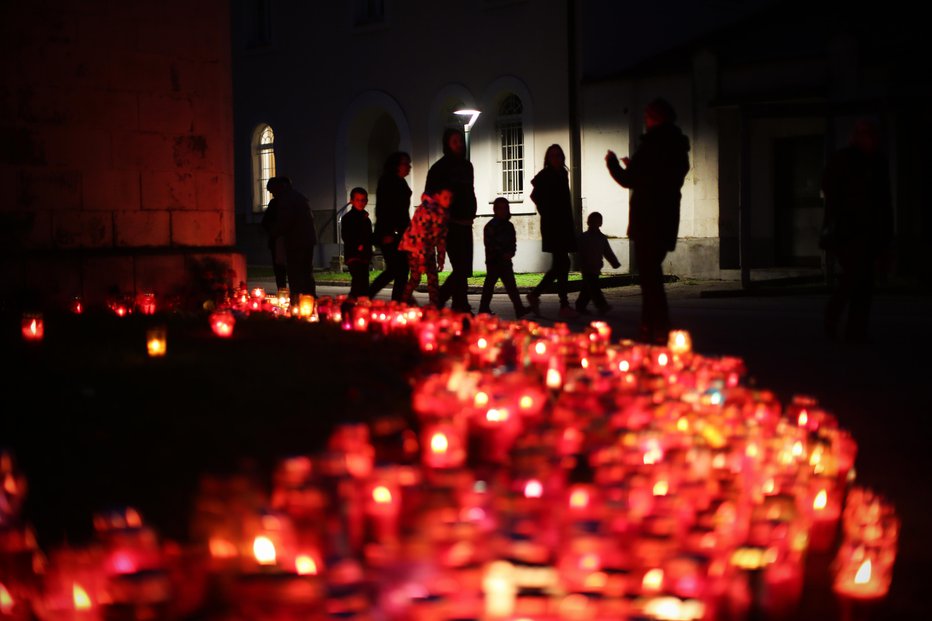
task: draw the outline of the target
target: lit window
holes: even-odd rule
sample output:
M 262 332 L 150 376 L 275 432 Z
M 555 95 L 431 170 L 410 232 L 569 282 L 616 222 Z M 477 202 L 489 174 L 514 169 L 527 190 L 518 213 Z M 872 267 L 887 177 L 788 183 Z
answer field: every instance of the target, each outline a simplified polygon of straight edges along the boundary
M 522 121 L 523 104 L 518 96 L 510 94 L 500 104 L 496 121 L 496 130 L 498 134 L 501 149 L 499 159 L 501 174 L 501 181 L 500 194 L 511 201 L 522 199 L 524 184 L 524 137 Z
M 262 212 L 267 209 L 271 196 L 266 187 L 268 180 L 275 176 L 274 132 L 270 126 L 265 125 L 258 130 L 254 153 L 254 177 L 256 181 L 254 208 L 254 212 Z

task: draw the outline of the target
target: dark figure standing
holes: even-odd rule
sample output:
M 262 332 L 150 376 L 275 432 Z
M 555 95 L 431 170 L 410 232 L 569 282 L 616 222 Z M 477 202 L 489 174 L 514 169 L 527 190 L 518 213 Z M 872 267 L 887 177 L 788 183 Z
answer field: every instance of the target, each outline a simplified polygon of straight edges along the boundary
M 523 305 L 516 284 L 512 260 L 516 252 L 516 232 L 514 226 L 510 221 L 511 216 L 509 201 L 503 197 L 499 197 L 493 202 L 494 216 L 483 229 L 487 271 L 478 312 L 491 314 L 490 304 L 496 283 L 500 278 L 515 309 L 516 318 L 521 318 L 531 310 Z
M 580 267 L 582 275 L 583 287 L 575 305 L 578 312 L 583 313 L 587 312 L 586 308 L 590 300 L 594 303 L 600 314 L 606 314 L 611 308 L 604 296 L 599 283 L 599 277 L 603 263 L 603 257 L 608 260 L 611 266 L 616 269 L 620 267 L 620 263 L 611 248 L 608 239 L 600 230 L 603 220 L 601 213 L 597 212 L 591 212 L 587 219 L 588 230 L 580 236 L 579 251 Z
M 449 210 L 449 228 L 447 233 L 446 250 L 449 257 L 452 271 L 440 288 L 438 305 L 443 306 L 448 299 L 452 299 L 452 309 L 459 312 L 471 312 L 467 296 L 468 278 L 472 275 L 473 249 L 473 223 L 477 210 L 477 202 L 474 189 L 474 172 L 472 164 L 466 159 L 466 147 L 464 133 L 457 129 L 447 129 L 443 136 L 443 156 L 429 168 L 426 183 L 425 194 L 432 195 L 442 189 L 451 189 L 453 197 Z
M 369 215 L 365 208 L 368 202 L 368 193 L 364 188 L 356 187 L 351 190 L 350 197 L 351 210 L 341 218 L 341 237 L 344 244 L 344 257 L 351 276 L 351 288 L 348 296 L 354 298 L 365 297 L 368 293 L 369 284 L 368 280 L 369 270 L 372 254 L 372 227 Z
M 834 339 L 842 316 L 847 306 L 848 313 L 844 333 L 846 341 L 862 342 L 867 339 L 869 315 L 873 292 L 875 268 L 878 260 L 886 256 L 889 251 L 893 237 L 893 219 L 888 161 L 879 153 L 880 136 L 876 123 L 866 119 L 861 119 L 856 122 L 850 145 L 835 153 L 824 171 L 822 186 L 825 202 L 825 219 L 821 246 L 837 259 L 842 271 L 837 280 L 837 285 L 825 308 L 825 329 L 828 337 Z
M 401 238 L 410 223 L 409 211 L 412 192 L 404 178 L 411 172 L 411 158 L 406 152 L 396 152 L 386 160 L 383 173 L 379 180 L 376 195 L 374 242 L 379 246 L 386 264 L 385 269 L 372 282 L 368 292 L 370 298 L 374 298 L 376 294 L 390 282 L 394 281 L 391 298 L 395 301 L 402 301 L 408 276 L 408 260 L 406 254 L 398 249 Z
M 646 342 L 665 343 L 670 329 L 669 311 L 663 284 L 662 263 L 667 253 L 675 250 L 680 216 L 681 189 L 689 168 L 688 152 L 690 148 L 688 139 L 675 124 L 675 111 L 666 100 L 658 98 L 646 106 L 644 114 L 646 129 L 639 147 L 632 157 L 622 159 L 623 167 L 614 152 L 607 151 L 606 162 L 611 176 L 623 187 L 630 189 L 628 236 L 633 242 L 642 296 L 640 338 Z
M 569 305 L 567 284 L 570 267 L 569 253 L 576 251 L 576 236 L 569 185 L 568 174 L 565 163 L 565 155 L 560 145 L 554 144 L 546 150 L 543 168 L 531 182 L 534 187 L 530 197 L 534 202 L 539 213 L 542 243 L 542 250 L 552 254 L 551 267 L 527 297 L 530 307 L 539 315 L 539 299 L 545 288 L 555 281 L 560 302 L 560 318 L 573 318 L 578 315 Z
M 268 247 L 272 256 L 272 264 L 277 288 L 281 290 L 287 287 L 287 269 L 285 245 L 284 238 L 279 235 L 274 235 L 271 233 L 274 228 L 274 223 L 277 217 L 278 211 L 277 204 L 273 199 L 263 214 L 261 224 L 268 235 Z
M 287 269 L 287 275 L 292 299 L 296 301 L 298 294 L 307 294 L 316 295 L 316 285 L 313 275 L 313 256 L 317 238 L 313 217 L 307 198 L 293 188 L 288 177 L 272 177 L 267 184 L 267 188 L 274 198 L 270 201 L 269 208 L 277 212 L 269 233 L 273 236 L 281 236 L 284 241 Z

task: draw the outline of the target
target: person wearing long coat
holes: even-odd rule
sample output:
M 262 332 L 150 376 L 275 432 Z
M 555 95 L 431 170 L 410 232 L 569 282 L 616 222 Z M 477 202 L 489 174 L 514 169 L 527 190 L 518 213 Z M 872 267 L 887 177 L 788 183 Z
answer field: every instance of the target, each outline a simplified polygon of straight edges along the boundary
M 621 164 L 613 151 L 607 151 L 606 162 L 611 176 L 622 186 L 630 190 L 628 236 L 633 242 L 642 296 L 640 335 L 646 342 L 665 343 L 670 329 L 669 311 L 663 284 L 662 263 L 667 253 L 675 250 L 680 216 L 681 189 L 689 169 L 689 140 L 675 124 L 675 111 L 667 101 L 657 98 L 645 108 L 644 118 L 647 129 L 637 150 L 631 158 L 624 157 Z
M 385 270 L 374 279 L 369 288 L 368 296 L 372 298 L 390 282 L 394 281 L 391 299 L 395 301 L 402 301 L 408 276 L 408 260 L 406 254 L 397 248 L 402 236 L 410 224 L 410 208 L 412 191 L 405 180 L 411 169 L 411 156 L 404 152 L 396 152 L 388 157 L 385 163 L 383 173 L 378 182 L 376 193 L 374 240 L 381 250 L 386 265 Z
M 576 251 L 576 231 L 572 213 L 572 205 L 569 185 L 568 172 L 565 165 L 565 155 L 560 145 L 554 144 L 547 149 L 544 160 L 544 167 L 532 180 L 533 190 L 530 198 L 535 204 L 540 217 L 542 250 L 552 255 L 551 267 L 527 297 L 528 305 L 539 315 L 539 299 L 544 290 L 555 281 L 560 302 L 560 315 L 564 318 L 571 318 L 578 315 L 569 304 L 567 286 L 570 263 L 569 253 Z
M 313 256 L 317 238 L 313 216 L 307 198 L 293 188 L 288 177 L 272 177 L 267 184 L 267 189 L 274 197 L 269 205 L 269 209 L 278 212 L 269 230 L 270 236 L 281 237 L 284 241 L 287 269 L 287 278 L 292 299 L 296 301 L 299 294 L 307 294 L 316 295 L 316 283 L 313 276 Z

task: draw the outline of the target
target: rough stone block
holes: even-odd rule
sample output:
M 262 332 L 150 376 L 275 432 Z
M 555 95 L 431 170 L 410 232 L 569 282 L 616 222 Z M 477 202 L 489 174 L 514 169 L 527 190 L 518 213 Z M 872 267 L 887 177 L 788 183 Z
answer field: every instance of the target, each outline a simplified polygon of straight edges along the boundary
M 55 246 L 63 248 L 97 248 L 113 246 L 113 217 L 111 212 L 94 212 L 68 211 L 54 213 L 52 220 L 52 238 Z
M 179 60 L 172 64 L 179 77 L 180 91 L 186 95 L 198 96 L 195 102 L 204 100 L 208 101 L 232 97 L 232 82 L 229 65 L 220 61 L 207 61 Z
M 29 86 L 19 89 L 17 105 L 20 120 L 31 124 L 50 125 L 59 125 L 70 121 L 72 117 L 69 104 L 74 92 L 67 88 L 53 87 L 44 84 L 40 86 Z M 35 71 L 48 72 L 48 68 L 36 68 Z
M 45 164 L 44 144 L 39 133 L 26 127 L 0 127 L 0 165 L 27 166 L 36 166 Z
M 20 179 L 20 192 L 19 205 L 36 210 L 81 210 L 81 174 L 71 170 L 39 169 L 24 170 Z
M 142 206 L 144 210 L 189 209 L 197 209 L 197 190 L 195 172 L 149 172 L 143 171 L 141 175 Z
M 216 210 L 232 214 L 234 208 L 233 203 L 233 176 L 216 173 L 200 172 L 196 174 L 197 202 L 198 209 L 205 210 Z
M 167 295 L 175 291 L 186 278 L 184 254 L 175 254 L 152 256 L 138 256 L 135 260 L 135 285 L 137 291 L 153 291 L 158 297 Z
M 83 89 L 74 96 L 71 114 L 75 123 L 105 130 L 107 134 L 115 130 L 135 130 L 139 128 L 138 98 L 136 94 L 106 90 Z
M 172 140 L 162 134 L 154 133 L 130 132 L 115 132 L 113 139 L 113 149 L 114 167 L 124 169 L 171 170 L 175 169 Z
M 235 245 L 236 241 L 236 229 L 235 214 L 231 209 L 222 214 L 221 229 L 221 244 L 231 246 Z
M 159 246 L 168 246 L 171 242 L 170 211 L 123 211 L 114 213 L 115 243 L 118 247 Z
M 174 134 L 184 134 L 192 131 L 194 116 L 191 102 L 187 97 L 179 96 L 139 94 L 139 126 L 142 131 L 153 131 Z
M 46 163 L 52 166 L 60 166 L 78 169 L 90 163 L 103 167 L 108 167 L 111 163 L 111 142 L 109 132 L 92 129 L 86 129 L 73 126 L 47 128 L 42 133 Z
M 52 227 L 52 212 L 46 211 L 41 211 L 37 212 L 30 212 L 24 223 L 26 226 L 22 233 L 21 242 L 24 247 L 34 249 L 52 248 L 53 244 Z
M 207 137 L 199 134 L 176 135 L 171 139 L 172 151 L 172 161 L 177 168 L 188 170 L 202 170 L 209 169 L 208 164 L 211 160 L 210 145 Z
M 175 211 L 171 213 L 172 233 L 172 244 L 183 246 L 215 246 L 224 244 L 223 223 L 223 214 L 219 212 L 195 211 Z
M 140 174 L 135 171 L 128 171 L 108 169 L 90 169 L 82 172 L 82 182 L 83 204 L 84 209 L 95 210 L 131 211 L 141 209 L 140 194 Z
M 117 292 L 130 293 L 134 292 L 134 258 L 130 256 L 107 256 L 105 257 L 89 257 L 84 260 L 82 266 L 83 285 L 82 296 L 87 307 L 97 307 L 105 305 L 108 295 Z
M 173 77 L 171 57 L 157 54 L 137 52 L 127 53 L 114 60 L 114 65 L 110 87 L 115 90 L 130 91 L 140 93 L 168 93 L 176 91 L 177 77 Z

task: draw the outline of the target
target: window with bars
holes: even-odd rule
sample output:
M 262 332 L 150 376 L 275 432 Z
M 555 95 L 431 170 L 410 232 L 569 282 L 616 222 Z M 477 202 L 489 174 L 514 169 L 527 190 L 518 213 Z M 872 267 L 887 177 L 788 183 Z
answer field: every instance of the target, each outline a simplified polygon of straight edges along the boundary
M 501 181 L 500 194 L 511 201 L 522 200 L 524 185 L 524 137 L 522 120 L 523 104 L 518 96 L 511 94 L 504 99 L 499 107 L 496 125 L 500 146 L 500 155 L 499 160 L 501 175 Z
M 258 133 L 258 140 L 255 148 L 254 163 L 256 186 L 254 212 L 263 212 L 267 209 L 271 196 L 266 188 L 268 180 L 275 176 L 274 132 L 271 127 L 266 125 Z

